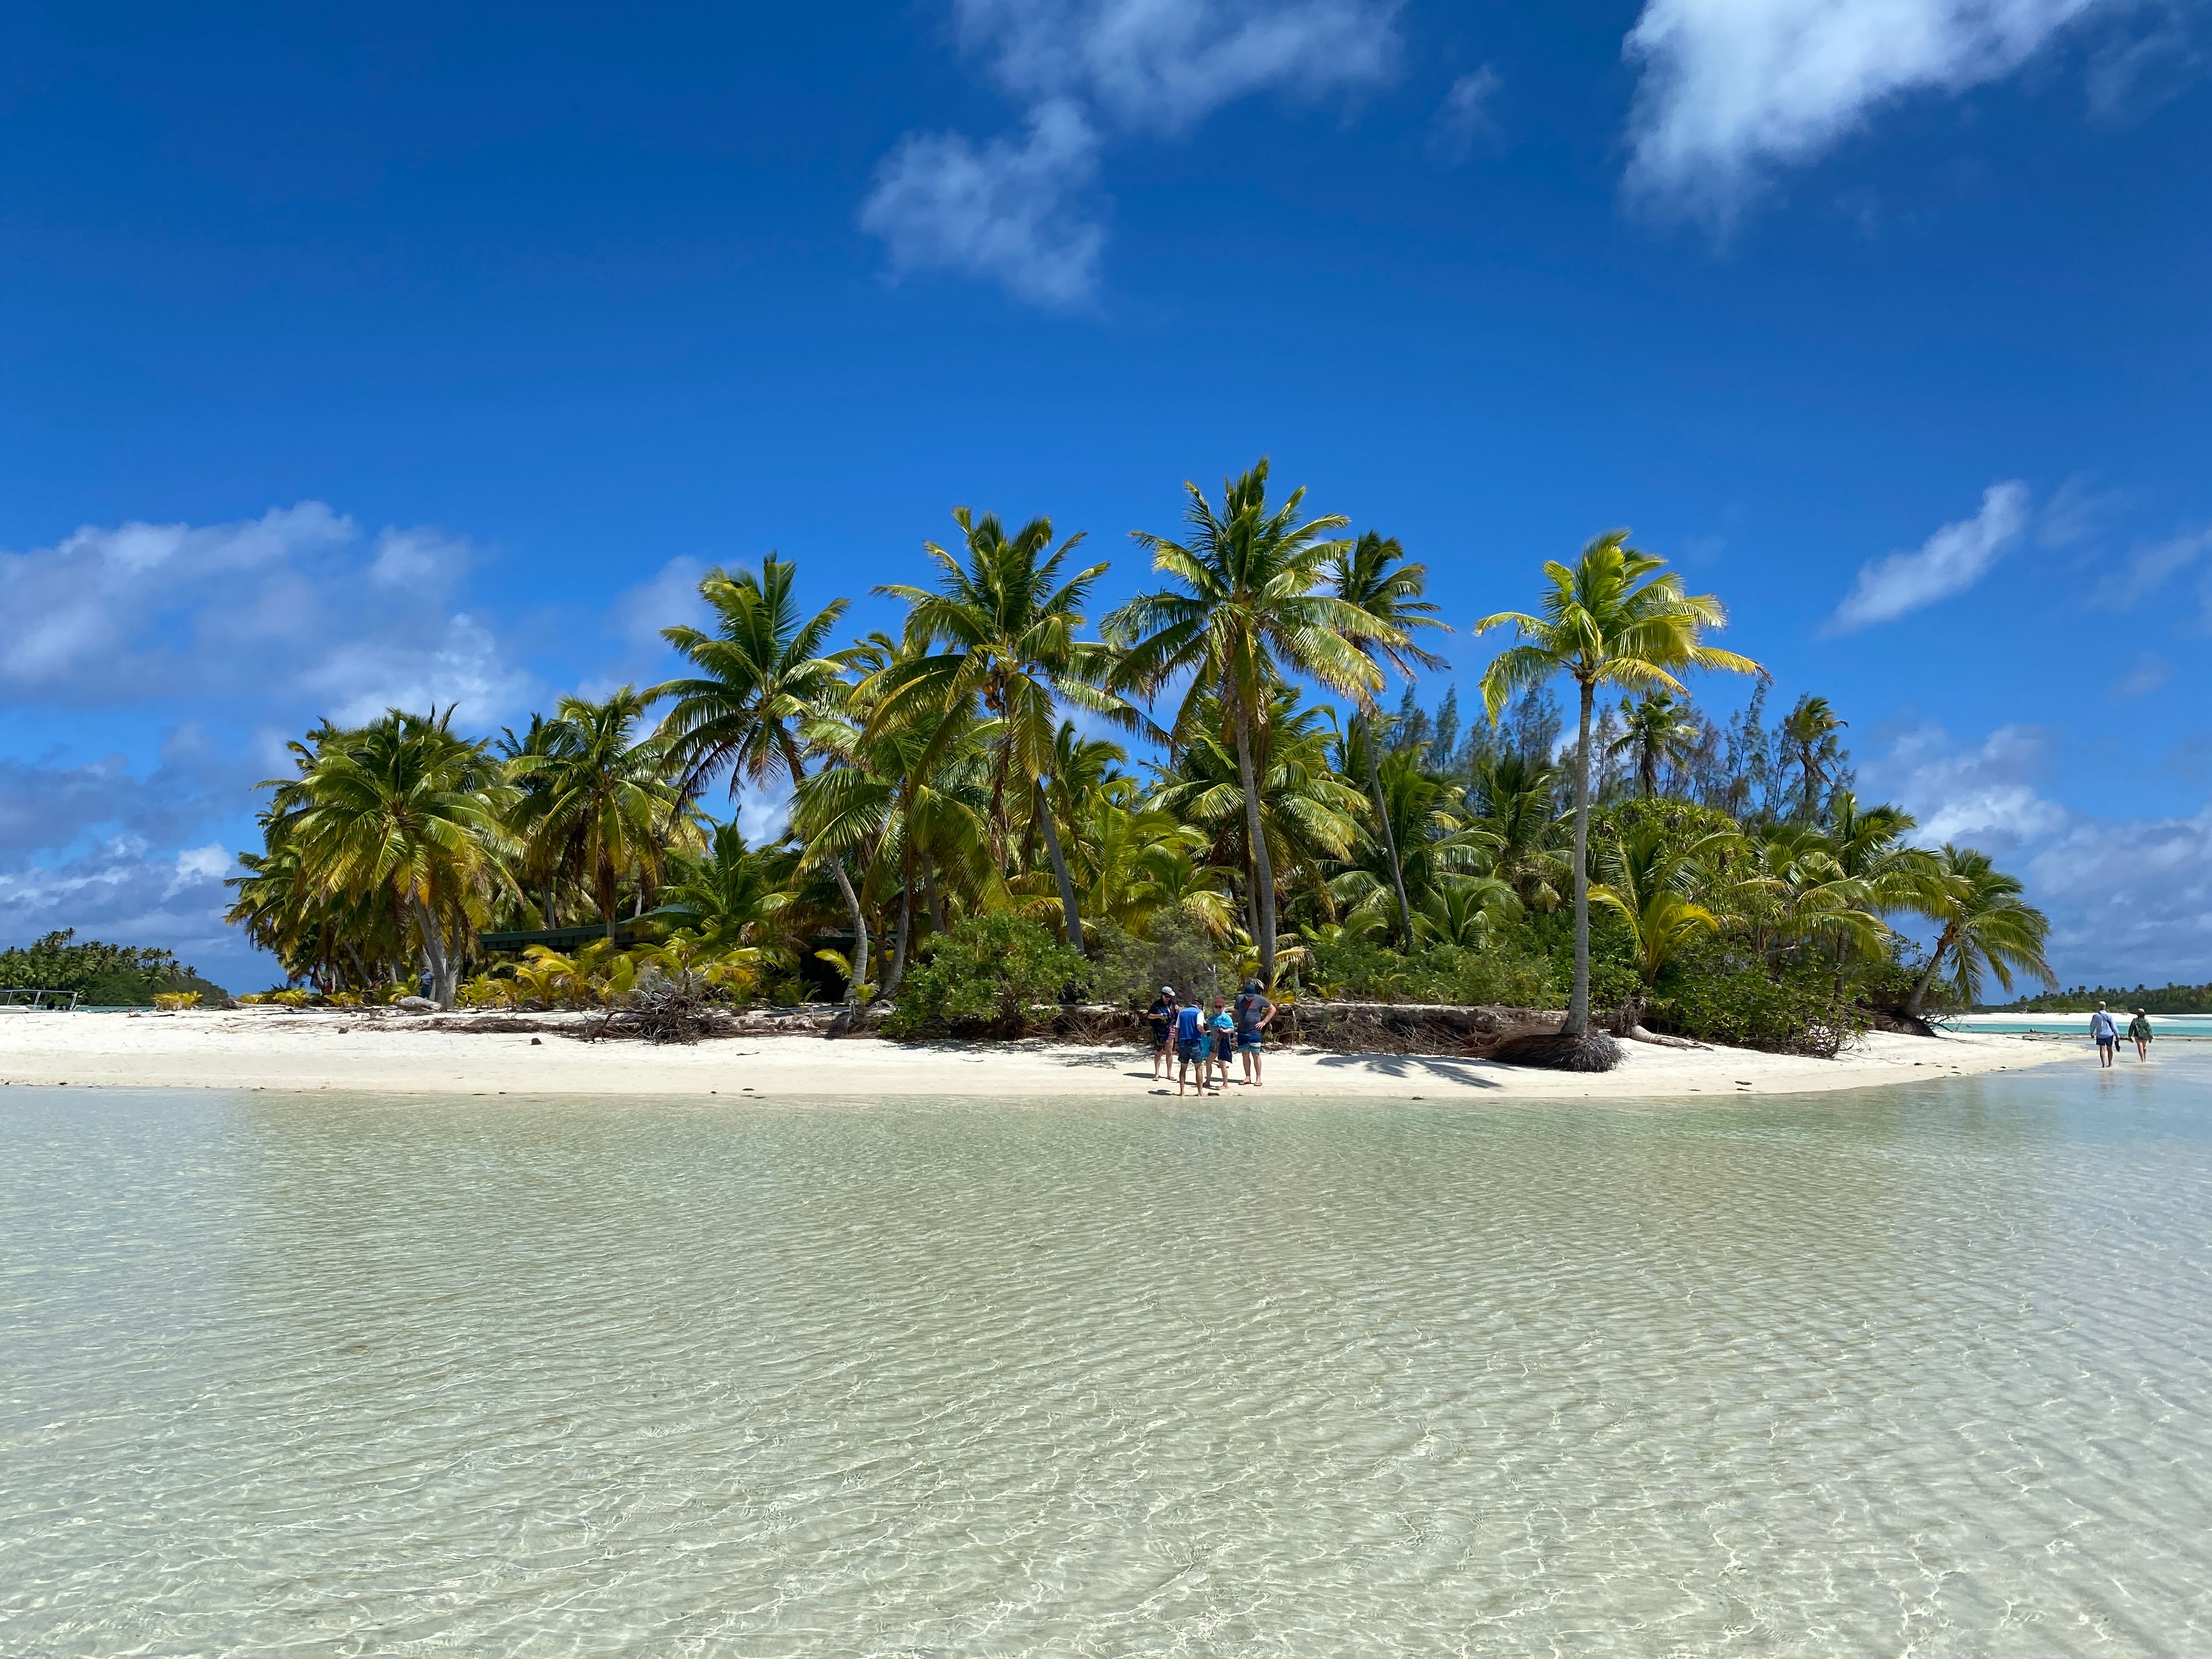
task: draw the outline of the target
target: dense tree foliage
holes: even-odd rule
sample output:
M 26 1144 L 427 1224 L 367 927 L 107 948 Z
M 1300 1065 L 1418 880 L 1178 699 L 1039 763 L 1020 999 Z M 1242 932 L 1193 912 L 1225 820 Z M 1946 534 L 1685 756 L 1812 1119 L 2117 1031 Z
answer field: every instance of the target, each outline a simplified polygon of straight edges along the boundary
M 1920 849 L 1906 814 L 1857 801 L 1840 717 L 1812 696 L 1769 726 L 1765 677 L 1731 720 L 1704 714 L 1684 674 L 1758 668 L 1709 642 L 1724 613 L 1615 532 L 1543 570 L 1535 610 L 1485 617 L 1516 635 L 1482 678 L 1482 708 L 1463 725 L 1455 691 L 1425 709 L 1410 676 L 1444 665 L 1425 569 L 1393 538 L 1272 497 L 1264 462 L 1211 496 L 1192 486 L 1179 538 L 1137 533 L 1159 583 L 1091 624 L 1104 562 L 1075 563 L 1081 537 L 958 509 L 957 544 L 927 546 L 933 579 L 879 590 L 908 607 L 903 628 L 837 645 L 845 601 L 803 605 L 798 568 L 778 556 L 702 581 L 710 625 L 665 630 L 687 671 L 668 684 L 574 699 L 491 744 L 459 734 L 436 710 L 307 733 L 262 812 L 263 847 L 246 856 L 232 916 L 315 994 L 354 998 L 428 981 L 439 1001 L 604 1001 L 653 973 L 736 998 L 893 997 L 912 1031 L 1005 1027 L 1008 999 L 1075 991 L 1142 1001 L 1163 982 L 1206 993 L 1255 975 L 1280 993 L 1567 1006 L 1575 1025 L 1631 1018 L 1741 1040 L 1819 1049 L 1875 1012 L 1952 1005 L 2045 970 L 2042 918 L 1971 848 Z M 713 790 L 789 792 L 788 830 L 761 847 L 710 814 Z M 488 957 L 481 933 L 567 930 L 520 956 Z M 1553 688 L 1574 688 L 1571 724 Z
M 27 946 L 0 950 L 0 990 L 40 990 L 76 994 L 81 1005 L 114 1006 L 149 1006 L 157 995 L 222 995 L 222 991 L 163 949 L 111 945 L 96 941 L 75 942 L 74 929 L 49 933 Z

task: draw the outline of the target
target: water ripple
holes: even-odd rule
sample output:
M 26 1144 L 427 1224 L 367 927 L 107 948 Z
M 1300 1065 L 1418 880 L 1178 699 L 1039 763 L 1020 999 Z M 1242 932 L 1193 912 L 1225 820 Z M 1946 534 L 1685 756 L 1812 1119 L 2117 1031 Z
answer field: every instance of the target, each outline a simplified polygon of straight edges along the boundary
M 831 1108 L 9 1091 L 0 1129 L 0 1650 L 45 1654 L 2183 1654 L 2212 1648 L 2212 1069 L 2178 1062 L 2150 1079 L 2021 1075 L 1802 1103 L 1651 1107 L 870 1105 Z

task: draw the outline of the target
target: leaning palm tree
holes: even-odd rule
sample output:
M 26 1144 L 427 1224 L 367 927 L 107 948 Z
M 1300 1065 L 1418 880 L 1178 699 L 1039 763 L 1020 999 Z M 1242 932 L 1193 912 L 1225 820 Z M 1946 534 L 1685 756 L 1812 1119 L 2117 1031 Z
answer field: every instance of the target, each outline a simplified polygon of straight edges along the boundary
M 1379 631 L 1359 642 L 1366 655 L 1385 660 L 1410 683 L 1415 665 L 1431 670 L 1446 666 L 1443 659 L 1410 642 L 1413 629 L 1449 629 L 1436 615 L 1438 606 L 1425 599 L 1426 565 L 1406 562 L 1400 542 L 1370 529 L 1336 556 L 1329 572 L 1329 585 L 1336 597 L 1374 621 Z M 1358 719 L 1363 726 L 1369 787 L 1391 874 L 1404 950 L 1413 949 L 1413 923 L 1399 848 L 1380 777 L 1373 697 L 1361 697 Z
M 1265 741 L 1261 725 L 1285 673 L 1301 673 L 1340 693 L 1369 700 L 1382 683 L 1382 672 L 1361 647 L 1371 639 L 1405 647 L 1403 629 L 1392 630 L 1322 587 L 1343 546 L 1323 537 L 1349 522 L 1339 514 L 1298 521 L 1303 488 L 1271 513 L 1266 498 L 1268 464 L 1266 459 L 1224 486 L 1218 510 L 1194 483 L 1186 483 L 1188 541 L 1177 542 L 1139 531 L 1131 535 L 1178 586 L 1139 595 L 1107 618 L 1108 641 L 1127 649 L 1121 681 L 1149 699 L 1183 673 L 1192 678 L 1170 736 L 1178 748 L 1198 737 L 1194 720 L 1212 702 L 1226 718 L 1242 788 L 1251 869 L 1251 931 L 1263 980 L 1273 981 L 1276 951 L 1274 874 L 1261 822 L 1257 757 Z
M 1571 1000 L 1561 1035 L 1580 1038 L 1588 1032 L 1589 984 L 1588 843 L 1590 729 L 1596 689 L 1607 684 L 1633 692 L 1654 689 L 1683 690 L 1673 671 L 1687 668 L 1763 672 L 1747 658 L 1701 643 L 1702 632 L 1725 625 L 1725 611 L 1716 597 L 1685 595 L 1678 575 L 1660 574 L 1665 561 L 1626 545 L 1626 531 L 1614 531 L 1591 540 L 1573 567 L 1554 561 L 1544 566 L 1547 586 L 1540 599 L 1541 616 L 1505 611 L 1484 617 L 1474 626 L 1478 635 L 1510 623 L 1520 641 L 1500 653 L 1480 682 L 1489 717 L 1493 720 L 1514 694 L 1563 671 L 1573 678 L 1579 692 L 1578 739 L 1575 753 L 1573 878 L 1575 968 Z
M 1942 929 L 1905 1006 L 1908 1013 L 1917 1017 L 1948 957 L 1951 964 L 1951 990 L 1959 1002 L 1970 1006 L 1979 1000 L 1985 973 L 2009 990 L 2015 974 L 2033 975 L 2055 988 L 2057 981 L 2044 954 L 2050 927 L 2044 915 L 2022 901 L 2023 884 L 1995 868 L 1986 854 L 1946 844 L 1936 856 L 1942 871 L 1942 896 L 1936 908 Z
M 765 786 L 781 776 L 794 787 L 805 781 L 806 750 L 799 735 L 802 723 L 842 696 L 842 664 L 822 650 L 849 603 L 840 598 L 804 620 L 794 598 L 795 566 L 770 552 L 758 573 L 712 568 L 700 582 L 700 594 L 715 615 L 713 634 L 684 625 L 664 629 L 661 636 L 699 672 L 665 683 L 648 696 L 674 700 L 660 726 L 684 799 L 692 799 L 717 775 L 727 772 L 732 800 L 741 781 Z M 861 975 L 865 976 L 867 941 L 866 918 L 841 856 L 827 860 L 854 926 Z
M 1662 763 L 1679 765 L 1694 751 L 1702 732 L 1688 714 L 1688 705 L 1663 690 L 1654 690 L 1632 702 L 1624 699 L 1621 708 L 1623 733 L 1605 750 L 1607 760 L 1632 757 L 1642 795 L 1648 799 L 1657 794 L 1659 769 Z
M 1084 948 L 1076 891 L 1061 848 L 1048 796 L 1039 784 L 1051 771 L 1063 702 L 1133 730 L 1143 722 L 1124 699 L 1103 687 L 1115 665 L 1107 646 L 1076 639 L 1090 592 L 1109 566 L 1102 562 L 1062 577 L 1070 553 L 1083 538 L 1080 532 L 1054 548 L 1051 520 L 1035 518 L 1010 538 L 997 516 L 957 506 L 952 515 L 963 534 L 963 551 L 958 556 L 931 542 L 923 545 L 940 572 L 936 590 L 891 583 L 875 591 L 909 604 L 902 655 L 869 689 L 868 738 L 939 711 L 977 702 L 996 723 L 989 823 L 992 854 L 1003 871 L 1008 839 L 1010 781 L 1018 774 L 1055 872 L 1069 945 Z M 935 746 L 924 746 L 917 761 L 926 769 L 938 758 Z

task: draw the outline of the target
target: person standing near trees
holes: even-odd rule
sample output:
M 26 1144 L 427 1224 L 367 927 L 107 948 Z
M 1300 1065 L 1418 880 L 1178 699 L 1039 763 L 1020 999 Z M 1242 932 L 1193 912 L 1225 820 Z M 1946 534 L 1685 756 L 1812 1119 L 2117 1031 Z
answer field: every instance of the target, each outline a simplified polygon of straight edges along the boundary
M 2118 1029 L 2116 1021 L 2102 1003 L 2090 1019 L 2090 1031 L 2098 1048 L 2100 1069 L 2109 1068 L 2115 1063 Z
M 2127 1032 L 2136 1047 L 2140 1061 L 2147 1061 L 2153 1035 L 2151 1023 L 2145 1009 L 2138 1008 Z
M 1177 1053 L 1177 1096 L 1181 1097 L 1194 1069 L 1198 1093 L 1206 1093 L 1206 1068 L 1210 1042 L 1204 1022 L 1204 1012 L 1195 998 L 1177 1009 L 1175 1027 Z
M 1153 1054 L 1153 1082 L 1161 1082 L 1163 1064 L 1170 1064 L 1172 1034 L 1178 1006 L 1172 988 L 1164 986 L 1145 1015 L 1150 1031 Z
M 1263 1031 L 1277 1010 L 1262 993 L 1258 980 L 1248 981 L 1235 1000 L 1235 1020 L 1237 1048 L 1242 1057 L 1245 1083 L 1256 1087 L 1261 1085 Z

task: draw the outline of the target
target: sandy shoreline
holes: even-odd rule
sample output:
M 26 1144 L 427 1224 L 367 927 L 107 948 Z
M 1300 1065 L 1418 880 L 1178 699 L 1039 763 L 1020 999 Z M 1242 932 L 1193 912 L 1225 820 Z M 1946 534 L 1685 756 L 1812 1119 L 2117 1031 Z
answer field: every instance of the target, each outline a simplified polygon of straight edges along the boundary
M 632 1041 L 590 1043 L 567 1036 L 432 1030 L 403 1017 L 260 1010 L 173 1015 L 43 1012 L 0 1016 L 0 1084 L 354 1091 L 389 1093 L 921 1097 L 1144 1096 L 1154 1090 L 1148 1050 L 1042 1043 L 910 1045 L 795 1035 L 737 1037 L 684 1047 L 655 1047 Z M 1928 1039 L 1873 1033 L 1834 1061 L 1718 1048 L 1688 1051 L 1629 1042 L 1623 1066 L 1601 1077 L 1549 1073 L 1462 1058 L 1270 1051 L 1262 1090 L 1231 1082 L 1230 1096 L 1459 1099 L 1685 1097 L 1712 1094 L 1809 1093 L 2091 1060 L 2082 1042 L 2011 1035 L 1958 1035 Z

